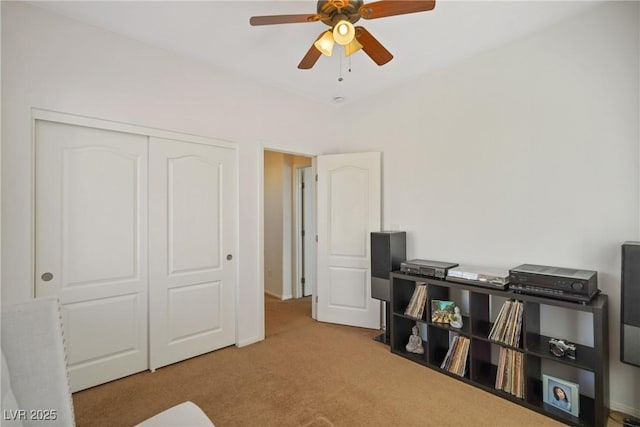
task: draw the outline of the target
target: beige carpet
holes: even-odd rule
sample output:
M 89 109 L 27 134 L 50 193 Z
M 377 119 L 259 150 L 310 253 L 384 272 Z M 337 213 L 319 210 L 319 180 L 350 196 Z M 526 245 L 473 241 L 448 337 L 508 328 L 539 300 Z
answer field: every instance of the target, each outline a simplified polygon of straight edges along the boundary
M 77 426 L 131 426 L 173 405 L 189 400 L 199 405 L 218 427 L 233 426 L 305 426 L 309 427 L 354 426 L 554 426 L 562 425 L 549 418 L 390 353 L 388 347 L 371 339 L 378 331 L 315 322 L 310 317 L 310 298 L 282 302 L 266 296 L 266 340 L 243 348 L 230 347 L 160 369 L 153 373 L 145 372 L 74 394 Z

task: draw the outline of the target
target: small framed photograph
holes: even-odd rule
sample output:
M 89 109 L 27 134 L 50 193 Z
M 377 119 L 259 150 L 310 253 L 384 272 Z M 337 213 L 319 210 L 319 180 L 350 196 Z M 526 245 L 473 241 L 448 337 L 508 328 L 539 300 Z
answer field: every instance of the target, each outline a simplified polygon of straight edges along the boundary
M 449 324 L 452 316 L 454 312 L 455 304 L 453 301 L 437 300 L 432 300 L 431 307 L 431 321 L 435 323 L 444 323 Z
M 574 383 L 547 375 L 543 373 L 543 398 L 544 402 L 571 414 L 577 417 L 579 414 L 579 384 Z

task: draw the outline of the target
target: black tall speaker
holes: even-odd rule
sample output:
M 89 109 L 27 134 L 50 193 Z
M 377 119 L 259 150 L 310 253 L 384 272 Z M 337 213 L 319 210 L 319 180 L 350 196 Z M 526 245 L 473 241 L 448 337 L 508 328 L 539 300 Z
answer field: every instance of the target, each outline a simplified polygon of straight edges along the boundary
M 640 253 L 640 242 L 625 242 L 622 246 L 621 302 L 621 338 L 620 357 L 622 362 L 638 366 L 640 366 Z
M 390 272 L 400 269 L 400 263 L 406 260 L 406 232 L 402 231 L 381 231 L 381 232 L 371 232 L 371 294 L 373 298 L 385 301 L 385 307 L 386 329 L 384 333 L 374 339 L 387 344 L 390 342 L 389 336 L 390 324 L 390 311 L 388 306 L 390 302 Z

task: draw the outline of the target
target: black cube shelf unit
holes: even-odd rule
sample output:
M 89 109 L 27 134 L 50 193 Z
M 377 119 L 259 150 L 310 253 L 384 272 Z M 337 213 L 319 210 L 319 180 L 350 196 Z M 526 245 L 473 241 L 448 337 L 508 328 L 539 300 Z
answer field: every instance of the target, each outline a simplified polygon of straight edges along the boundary
M 513 291 L 492 289 L 421 276 L 414 276 L 396 271 L 391 273 L 391 303 L 390 336 L 392 352 L 413 361 L 570 425 L 607 426 L 609 399 L 609 371 L 608 297 L 599 293 L 588 305 L 517 293 Z M 576 345 L 576 359 L 558 358 L 549 352 L 549 336 L 541 335 L 540 318 L 543 305 L 590 313 L 592 318 L 593 346 Z M 583 394 L 584 387 L 580 389 L 579 413 L 576 417 L 543 401 L 543 367 L 556 365 L 554 370 L 562 369 L 577 370 L 584 377 L 593 379 L 593 397 Z M 523 317 L 519 347 L 511 347 L 488 338 L 492 325 L 491 307 L 493 298 L 523 301 Z M 496 361 L 501 348 L 507 348 L 522 353 L 524 380 L 524 398 L 519 398 L 509 393 L 495 388 L 497 368 Z M 468 315 L 463 316 L 463 327 L 458 329 L 442 323 L 431 323 L 431 300 L 450 300 L 452 294 L 468 297 Z M 452 336 L 456 334 L 470 339 L 466 372 L 463 376 L 455 375 L 440 367 L 446 356 Z M 416 319 L 404 314 L 417 283 L 425 283 L 427 287 L 427 300 L 422 319 Z M 415 354 L 406 351 L 405 347 L 416 323 L 421 327 L 423 338 L 424 354 Z M 462 301 L 457 301 L 453 300 L 459 307 Z M 571 341 L 572 337 L 555 337 L 567 339 Z M 424 329 L 426 329 L 426 342 L 424 338 Z

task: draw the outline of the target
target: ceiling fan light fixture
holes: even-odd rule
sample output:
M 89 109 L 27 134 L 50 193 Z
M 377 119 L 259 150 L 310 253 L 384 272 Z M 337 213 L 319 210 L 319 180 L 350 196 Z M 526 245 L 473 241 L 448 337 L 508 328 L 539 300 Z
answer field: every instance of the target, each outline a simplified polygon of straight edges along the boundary
M 362 18 L 367 20 L 428 11 L 434 9 L 437 0 L 413 0 L 405 1 L 383 0 L 332 0 L 317 0 L 316 13 L 260 16 L 252 16 L 249 20 L 250 25 L 255 26 L 294 23 L 307 23 L 320 21 L 332 29 L 323 31 L 311 46 L 297 67 L 306 70 L 312 68 L 322 54 L 330 57 L 335 43 L 345 46 L 345 53 L 347 57 L 361 49 L 379 66 L 386 64 L 393 59 L 393 55 L 372 35 L 362 25 L 354 28 L 354 24 Z M 355 38 L 358 42 L 352 44 Z
M 334 39 L 331 31 L 326 31 L 313 45 L 323 54 L 327 56 L 332 56 L 332 51 L 334 44 Z
M 334 26 L 333 33 L 333 38 L 336 43 L 343 45 L 348 45 L 354 39 L 355 35 L 355 29 L 352 23 L 346 20 L 341 20 Z
M 355 37 L 349 44 L 345 45 L 345 56 L 348 57 L 359 50 L 363 48 L 363 45 L 359 43 L 357 39 Z

